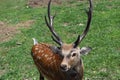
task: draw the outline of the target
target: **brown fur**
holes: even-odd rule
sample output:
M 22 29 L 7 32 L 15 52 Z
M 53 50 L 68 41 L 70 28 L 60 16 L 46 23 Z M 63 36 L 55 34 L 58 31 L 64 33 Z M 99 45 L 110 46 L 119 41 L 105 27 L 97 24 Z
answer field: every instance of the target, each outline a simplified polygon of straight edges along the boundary
M 44 76 L 49 80 L 82 80 L 83 76 L 83 67 L 81 62 L 78 64 L 81 64 L 81 66 L 79 66 L 80 70 L 79 68 L 80 72 L 79 70 L 80 73 L 76 74 L 79 76 L 79 79 L 76 79 L 76 77 L 72 77 L 65 72 L 61 71 L 60 66 L 61 63 L 63 59 L 58 55 L 60 54 L 53 53 L 53 52 L 50 47 L 50 45 L 42 43 L 41 44 L 37 44 L 32 47 L 32 56 L 36 66 L 37 66 L 38 69 L 41 74 L 42 72 L 43 77 Z M 65 46 L 64 48 L 66 48 Z

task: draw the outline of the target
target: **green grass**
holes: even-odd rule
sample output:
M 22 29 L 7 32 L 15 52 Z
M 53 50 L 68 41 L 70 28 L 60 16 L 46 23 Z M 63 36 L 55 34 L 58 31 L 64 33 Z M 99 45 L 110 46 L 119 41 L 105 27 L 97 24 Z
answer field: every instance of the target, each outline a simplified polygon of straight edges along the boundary
M 6 22 L 13 25 L 18 23 L 22 21 L 33 20 L 35 20 L 35 23 L 28 29 L 23 29 L 25 28 L 20 29 L 21 33 L 15 35 L 10 41 L 4 42 L 0 42 L 0 80 L 22 80 L 26 79 L 31 80 L 38 80 L 39 76 L 39 74 L 34 64 L 30 53 L 32 45 L 33 45 L 32 39 L 33 37 L 37 38 L 39 42 L 51 43 L 54 44 L 54 43 L 51 39 L 50 34 L 51 34 L 46 26 L 44 19 L 44 14 L 45 16 L 47 7 L 35 8 L 27 8 L 26 5 L 27 0 L 1 0 L 0 5 L 0 21 Z M 89 46 L 93 48 L 92 52 L 88 55 L 82 57 L 84 62 L 85 71 L 84 72 L 84 76 L 87 80 L 88 77 L 91 80 L 102 80 L 103 77 L 104 79 L 105 80 L 119 80 L 120 78 L 120 9 L 120 0 L 94 0 L 93 2 L 94 6 L 93 17 L 91 26 L 90 30 L 88 34 L 80 46 Z M 57 14 L 54 24 L 56 30 L 63 40 L 65 42 L 70 43 L 74 41 L 77 37 L 77 35 L 81 33 L 85 27 L 87 17 L 84 11 L 86 7 L 87 3 L 85 2 L 81 2 L 71 1 L 68 6 L 67 4 L 65 3 L 60 6 L 54 5 L 56 6 L 52 6 L 52 10 L 53 14 L 56 10 Z M 84 26 L 79 26 L 80 23 L 84 24 Z M 65 23 L 69 24 L 66 26 L 62 25 Z M 18 42 L 23 44 L 17 45 Z M 66 36 L 67 33 L 67 38 Z

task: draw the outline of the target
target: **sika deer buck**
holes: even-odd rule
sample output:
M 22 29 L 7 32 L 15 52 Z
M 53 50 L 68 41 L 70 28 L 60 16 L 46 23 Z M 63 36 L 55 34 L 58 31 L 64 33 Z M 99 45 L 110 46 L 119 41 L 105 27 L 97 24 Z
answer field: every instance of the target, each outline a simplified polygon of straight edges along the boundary
M 91 50 L 91 48 L 87 47 L 79 48 L 78 46 L 83 39 L 86 35 L 89 29 L 91 21 L 92 15 L 92 2 L 93 1 L 89 0 L 90 7 L 88 11 L 86 11 L 88 18 L 86 27 L 82 34 L 83 35 L 78 35 L 78 36 L 77 40 L 73 43 L 69 44 L 63 43 L 63 42 L 56 32 L 54 30 L 53 25 L 53 21 L 55 17 L 56 16 L 51 16 L 50 12 L 50 8 L 51 0 L 50 0 L 48 4 L 48 19 L 45 15 L 45 20 L 48 27 L 52 34 L 52 38 L 58 45 L 59 43 L 59 47 L 51 45 L 44 43 L 38 43 L 33 37 L 34 44 L 31 52 L 34 62 L 38 69 L 40 74 L 40 80 L 44 80 L 44 77 L 48 79 L 46 80 L 82 80 L 83 78 L 83 66 L 82 59 L 79 57 L 83 54 L 86 54 L 90 52 Z

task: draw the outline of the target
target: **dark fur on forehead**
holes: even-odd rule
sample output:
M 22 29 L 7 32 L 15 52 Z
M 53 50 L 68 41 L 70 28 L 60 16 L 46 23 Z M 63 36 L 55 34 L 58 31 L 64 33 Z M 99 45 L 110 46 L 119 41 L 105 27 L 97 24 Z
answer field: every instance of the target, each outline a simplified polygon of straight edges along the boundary
M 61 48 L 59 47 L 54 46 L 50 46 L 50 47 L 53 52 L 53 53 L 60 54 L 61 52 Z
M 71 56 L 71 54 L 69 54 L 68 53 L 67 58 L 70 58 Z

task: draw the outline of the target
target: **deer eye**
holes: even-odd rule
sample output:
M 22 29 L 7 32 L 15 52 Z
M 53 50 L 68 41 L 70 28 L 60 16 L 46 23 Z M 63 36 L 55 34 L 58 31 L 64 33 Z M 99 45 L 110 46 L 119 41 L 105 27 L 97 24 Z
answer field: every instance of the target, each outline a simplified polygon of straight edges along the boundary
M 76 53 L 74 53 L 73 52 L 72 57 L 75 57 L 76 55 Z

